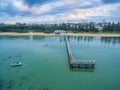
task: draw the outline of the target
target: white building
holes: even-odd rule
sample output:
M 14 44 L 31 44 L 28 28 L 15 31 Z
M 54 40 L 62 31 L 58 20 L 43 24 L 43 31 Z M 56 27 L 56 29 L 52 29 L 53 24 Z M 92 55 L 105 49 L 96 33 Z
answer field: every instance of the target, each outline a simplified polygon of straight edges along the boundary
M 54 33 L 57 34 L 66 34 L 66 31 L 62 30 L 55 30 Z

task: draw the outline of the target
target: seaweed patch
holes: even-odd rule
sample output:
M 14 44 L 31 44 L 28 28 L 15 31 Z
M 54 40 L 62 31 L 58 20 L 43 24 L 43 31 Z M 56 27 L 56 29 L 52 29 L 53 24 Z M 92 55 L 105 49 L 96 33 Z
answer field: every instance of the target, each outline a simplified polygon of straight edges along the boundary
M 10 80 L 8 83 L 7 89 L 11 89 L 15 84 L 15 81 L 14 80 Z
M 23 76 L 19 79 L 24 80 L 28 78 L 27 76 Z
M 23 80 L 22 82 L 20 82 L 19 86 L 20 88 L 23 84 Z
M 28 90 L 33 90 L 33 85 L 29 87 Z

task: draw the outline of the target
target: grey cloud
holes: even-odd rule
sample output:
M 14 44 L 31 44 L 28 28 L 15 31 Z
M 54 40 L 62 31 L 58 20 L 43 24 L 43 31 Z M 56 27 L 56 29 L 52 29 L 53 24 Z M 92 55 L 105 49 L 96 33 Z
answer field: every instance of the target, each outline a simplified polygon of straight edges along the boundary
M 26 3 L 31 7 L 35 5 L 41 5 L 52 2 L 57 1 L 55 0 L 25 0 Z M 58 1 L 60 0 L 56 0 Z
M 120 3 L 120 0 L 102 0 L 105 4 L 109 4 Z

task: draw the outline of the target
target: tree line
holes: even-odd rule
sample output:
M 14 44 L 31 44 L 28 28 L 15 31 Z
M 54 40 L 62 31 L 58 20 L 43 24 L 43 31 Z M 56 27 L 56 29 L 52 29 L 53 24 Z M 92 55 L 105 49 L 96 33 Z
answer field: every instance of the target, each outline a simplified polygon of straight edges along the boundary
M 54 24 L 28 24 L 24 23 L 8 24 L 1 23 L 0 26 L 0 32 L 21 32 L 21 33 L 33 31 L 31 32 L 40 32 L 51 33 L 55 31 L 53 30 L 64 30 L 68 32 L 72 32 L 76 33 L 81 32 L 120 32 L 120 22 L 115 23 L 113 22 L 95 23 L 92 22 L 88 23 L 70 23 Z

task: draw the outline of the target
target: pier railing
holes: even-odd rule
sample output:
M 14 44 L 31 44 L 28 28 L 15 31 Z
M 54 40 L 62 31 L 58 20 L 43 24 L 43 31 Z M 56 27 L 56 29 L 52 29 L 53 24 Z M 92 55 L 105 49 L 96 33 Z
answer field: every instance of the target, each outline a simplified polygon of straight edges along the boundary
M 93 68 L 94 70 L 95 66 L 95 61 L 91 60 L 74 60 L 71 50 L 68 40 L 67 35 L 65 35 L 65 39 L 66 45 L 68 56 L 70 68 Z

